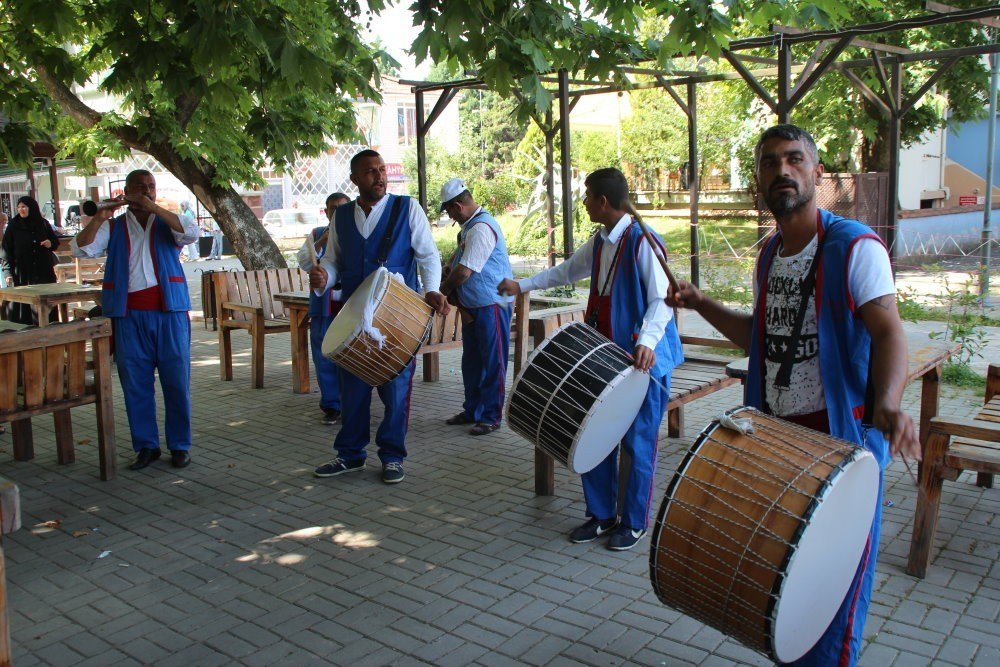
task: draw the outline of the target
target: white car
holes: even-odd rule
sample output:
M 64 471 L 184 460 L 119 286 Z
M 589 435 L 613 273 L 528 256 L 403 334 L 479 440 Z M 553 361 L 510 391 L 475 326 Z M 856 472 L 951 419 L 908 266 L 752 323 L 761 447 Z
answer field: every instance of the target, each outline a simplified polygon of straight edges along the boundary
M 275 209 L 265 213 L 262 222 L 265 229 L 273 238 L 280 238 L 307 237 L 315 227 L 326 226 L 327 220 L 317 211 L 298 209 Z

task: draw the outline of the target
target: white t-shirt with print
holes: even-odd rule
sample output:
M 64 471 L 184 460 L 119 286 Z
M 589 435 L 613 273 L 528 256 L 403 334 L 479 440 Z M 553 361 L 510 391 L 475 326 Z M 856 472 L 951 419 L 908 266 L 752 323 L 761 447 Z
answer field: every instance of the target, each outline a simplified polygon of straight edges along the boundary
M 794 256 L 782 257 L 780 249 L 773 259 L 767 285 L 765 323 L 766 338 L 765 375 L 765 399 L 773 414 L 780 416 L 802 415 L 827 409 L 819 370 L 819 342 L 814 293 L 809 297 L 788 389 L 779 389 L 773 384 L 782 362 L 800 305 L 801 284 L 807 273 L 817 248 L 817 236 L 804 249 Z M 851 253 L 848 268 L 848 288 L 857 308 L 880 296 L 896 294 L 888 255 L 883 245 L 875 239 L 866 238 L 858 241 Z M 754 271 L 754 289 L 755 301 L 759 288 Z

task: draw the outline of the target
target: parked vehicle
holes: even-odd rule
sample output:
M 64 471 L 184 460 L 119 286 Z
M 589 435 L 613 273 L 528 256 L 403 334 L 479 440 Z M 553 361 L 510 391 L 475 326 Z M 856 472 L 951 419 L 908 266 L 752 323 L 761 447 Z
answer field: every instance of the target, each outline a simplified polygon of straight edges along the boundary
M 327 224 L 327 221 L 316 211 L 297 209 L 275 209 L 265 213 L 262 222 L 265 229 L 273 238 L 306 237 L 316 227 Z

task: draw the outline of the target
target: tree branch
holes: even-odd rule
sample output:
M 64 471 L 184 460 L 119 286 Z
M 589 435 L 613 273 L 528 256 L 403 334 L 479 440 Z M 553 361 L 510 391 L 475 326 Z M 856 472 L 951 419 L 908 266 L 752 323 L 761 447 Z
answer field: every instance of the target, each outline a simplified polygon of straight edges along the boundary
M 175 117 L 182 130 L 186 130 L 187 126 L 202 100 L 202 96 L 193 94 L 184 94 L 179 99 L 177 105 L 177 111 Z
M 82 126 L 88 129 L 92 128 L 103 119 L 103 115 L 87 105 L 63 82 L 57 78 L 43 65 L 36 63 L 34 67 L 40 82 L 55 102 L 72 118 Z M 108 131 L 130 147 L 146 151 L 147 147 L 141 144 L 138 134 L 134 128 L 129 126 L 121 126 L 107 129 Z

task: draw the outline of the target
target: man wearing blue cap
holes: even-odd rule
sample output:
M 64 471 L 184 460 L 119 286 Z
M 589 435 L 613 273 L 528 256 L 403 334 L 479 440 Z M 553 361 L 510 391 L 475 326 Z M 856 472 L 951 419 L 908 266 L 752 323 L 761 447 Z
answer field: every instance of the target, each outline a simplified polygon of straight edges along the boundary
M 441 209 L 462 226 L 458 239 L 458 248 L 450 263 L 447 277 L 441 285 L 441 292 L 461 311 L 463 346 L 462 371 L 465 394 L 464 410 L 445 421 L 450 425 L 473 424 L 469 434 L 476 436 L 487 434 L 499 428 L 505 397 L 505 386 L 509 348 L 512 297 L 498 295 L 496 285 L 513 277 L 504 237 L 497 221 L 476 202 L 462 179 L 452 178 L 443 185 L 441 192 Z

